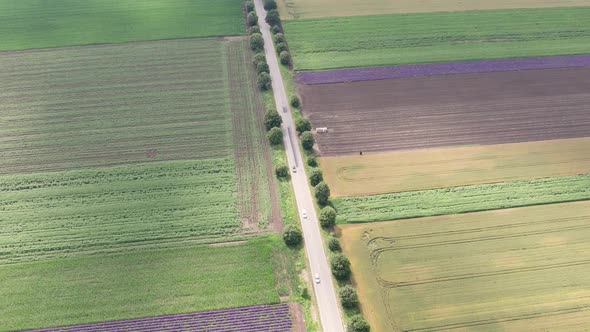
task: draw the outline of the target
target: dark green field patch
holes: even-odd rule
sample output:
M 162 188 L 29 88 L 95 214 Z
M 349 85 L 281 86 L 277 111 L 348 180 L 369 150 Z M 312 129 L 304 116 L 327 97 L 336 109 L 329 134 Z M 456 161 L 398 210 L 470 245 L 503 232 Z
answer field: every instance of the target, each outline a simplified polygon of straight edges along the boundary
M 181 38 L 238 35 L 245 33 L 244 22 L 239 1 L 231 0 L 169 0 L 165 1 L 155 0 L 49 0 L 2 0 L 0 6 L 0 50 L 15 50 L 97 44 Z

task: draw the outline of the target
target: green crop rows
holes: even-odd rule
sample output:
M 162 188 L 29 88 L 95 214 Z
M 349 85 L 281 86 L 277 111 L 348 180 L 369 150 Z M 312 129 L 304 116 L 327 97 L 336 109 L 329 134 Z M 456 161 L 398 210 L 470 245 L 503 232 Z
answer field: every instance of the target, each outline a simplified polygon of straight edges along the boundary
M 180 38 L 238 35 L 245 33 L 241 7 L 235 0 L 169 0 L 165 1 L 155 0 L 50 0 L 2 0 L 0 4 L 0 30 L 2 34 L 1 50 L 14 50 L 123 42 Z
M 0 331 L 51 326 L 184 312 L 278 302 L 271 258 L 273 247 L 280 243 L 278 238 L 264 236 L 244 244 L 221 247 L 198 246 L 85 257 L 68 258 L 2 266 L 0 270 L 0 288 L 2 292 L 0 299 Z
M 178 40 L 144 43 L 59 49 L 42 52 L 0 53 L 0 65 L 3 69 L 0 90 L 0 174 L 74 169 L 82 167 L 105 166 L 164 160 L 224 157 L 233 155 L 229 101 L 228 79 L 222 74 L 226 68 L 225 45 L 239 42 L 221 42 L 213 40 Z
M 336 198 L 332 201 L 338 212 L 338 223 L 345 223 L 368 222 L 451 214 L 515 207 L 590 199 L 590 174 L 574 176 L 557 177 L 532 180 L 516 181 L 438 189 L 369 196 Z
M 32 259 L 47 256 L 58 256 L 107 251 L 122 251 L 130 248 L 163 247 L 184 242 L 196 243 L 222 241 L 240 237 L 241 224 L 236 211 L 235 172 L 233 162 L 229 159 L 211 159 L 211 160 L 152 163 L 141 165 L 29 175 L 0 176 L 0 224 L 2 228 L 0 235 L 0 263 Z
M 330 18 L 287 21 L 284 24 L 295 66 L 299 70 L 308 70 L 448 61 L 589 53 L 590 49 L 590 7 L 573 7 L 569 8 L 558 8 L 422 13 Z

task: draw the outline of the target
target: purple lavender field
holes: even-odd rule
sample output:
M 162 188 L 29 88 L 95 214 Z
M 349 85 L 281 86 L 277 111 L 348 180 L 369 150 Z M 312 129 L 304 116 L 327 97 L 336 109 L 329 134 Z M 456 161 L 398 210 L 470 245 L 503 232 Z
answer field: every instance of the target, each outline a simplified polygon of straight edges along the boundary
M 590 54 L 582 55 L 560 56 L 504 59 L 437 63 L 378 67 L 369 67 L 318 71 L 300 72 L 296 74 L 296 82 L 309 85 L 361 81 L 390 79 L 411 77 L 474 73 L 543 69 L 590 66 Z
M 38 329 L 27 331 L 36 332 L 94 332 L 103 331 L 116 332 L 147 331 L 184 331 L 217 332 L 237 331 L 242 332 L 278 332 L 291 331 L 292 325 L 288 304 L 278 304 L 268 305 L 264 304 L 237 308 L 223 309 L 172 315 L 167 315 L 134 319 L 104 322 Z

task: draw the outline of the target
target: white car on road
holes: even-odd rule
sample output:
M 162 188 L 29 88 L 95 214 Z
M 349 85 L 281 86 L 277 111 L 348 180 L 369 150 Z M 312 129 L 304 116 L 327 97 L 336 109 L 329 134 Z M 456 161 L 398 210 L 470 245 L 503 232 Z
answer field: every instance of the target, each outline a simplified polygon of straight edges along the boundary
M 302 209 L 301 216 L 302 214 L 303 219 L 307 219 L 307 214 L 305 208 L 303 211 Z
M 314 278 L 315 282 L 319 284 L 320 282 L 320 278 L 318 273 L 316 273 Z

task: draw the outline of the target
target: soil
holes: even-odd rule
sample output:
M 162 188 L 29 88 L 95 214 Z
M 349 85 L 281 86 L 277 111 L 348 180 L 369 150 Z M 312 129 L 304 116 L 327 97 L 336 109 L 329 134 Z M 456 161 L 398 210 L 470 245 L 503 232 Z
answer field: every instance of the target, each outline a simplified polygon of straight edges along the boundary
M 477 144 L 495 144 L 590 136 L 590 67 L 503 72 L 412 78 L 305 86 L 300 87 L 304 107 L 303 111 L 315 127 L 329 127 L 329 133 L 315 134 L 321 155 L 357 154 L 361 151 L 369 152 Z
M 296 302 L 289 302 L 288 304 L 291 315 L 293 326 L 292 331 L 295 332 L 304 332 L 306 331 L 304 318 L 303 315 L 302 309 L 300 304 Z

